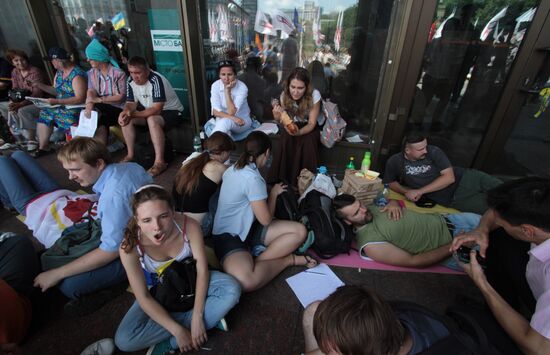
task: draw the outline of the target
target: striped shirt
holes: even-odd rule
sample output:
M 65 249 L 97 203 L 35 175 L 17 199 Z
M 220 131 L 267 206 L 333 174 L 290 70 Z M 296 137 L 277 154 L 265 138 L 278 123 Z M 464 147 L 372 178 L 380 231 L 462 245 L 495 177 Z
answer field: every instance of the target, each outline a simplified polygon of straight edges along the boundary
M 127 81 L 127 102 L 139 102 L 146 109 L 151 107 L 155 103 L 164 103 L 163 111 L 172 110 L 183 111 L 183 107 L 172 86 L 166 78 L 157 72 L 151 70 L 149 74 L 148 81 L 142 85 L 138 85 L 130 76 Z
M 97 95 L 101 97 L 118 95 L 119 94 L 123 94 L 122 99 L 118 102 L 109 102 L 111 105 L 122 108 L 125 102 L 126 90 L 126 75 L 124 71 L 109 64 L 109 68 L 106 77 L 102 74 L 101 70 L 94 68 L 90 69 L 87 73 L 88 79 L 88 90 L 95 90 Z

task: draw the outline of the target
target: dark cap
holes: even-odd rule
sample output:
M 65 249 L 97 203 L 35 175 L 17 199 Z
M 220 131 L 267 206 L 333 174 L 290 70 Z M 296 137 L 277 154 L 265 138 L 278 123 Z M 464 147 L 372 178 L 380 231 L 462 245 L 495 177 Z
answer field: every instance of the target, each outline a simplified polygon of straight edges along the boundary
M 44 58 L 45 60 L 62 59 L 70 59 L 69 55 L 65 49 L 58 47 L 51 47 L 48 51 L 48 56 Z

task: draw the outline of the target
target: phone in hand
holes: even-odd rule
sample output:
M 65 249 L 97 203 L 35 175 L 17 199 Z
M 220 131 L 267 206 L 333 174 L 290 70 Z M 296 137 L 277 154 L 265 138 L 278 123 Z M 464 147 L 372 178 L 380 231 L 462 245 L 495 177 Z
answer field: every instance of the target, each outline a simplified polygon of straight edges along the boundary
M 459 260 L 460 261 L 466 264 L 470 263 L 470 253 L 472 249 L 468 247 L 464 246 L 461 246 L 457 251 L 457 256 Z M 487 264 L 486 259 L 481 256 L 478 250 L 476 250 L 476 257 L 477 261 L 483 269 L 486 269 Z

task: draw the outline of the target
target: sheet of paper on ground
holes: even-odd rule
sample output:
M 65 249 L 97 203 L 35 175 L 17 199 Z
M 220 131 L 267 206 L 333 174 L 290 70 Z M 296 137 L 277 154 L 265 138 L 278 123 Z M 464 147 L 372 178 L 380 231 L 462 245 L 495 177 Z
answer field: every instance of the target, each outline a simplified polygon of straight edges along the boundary
M 313 268 L 304 271 L 286 279 L 287 282 L 300 301 L 304 308 L 313 302 L 323 300 L 335 291 L 339 287 L 345 285 L 333 272 L 327 264 L 321 264 Z

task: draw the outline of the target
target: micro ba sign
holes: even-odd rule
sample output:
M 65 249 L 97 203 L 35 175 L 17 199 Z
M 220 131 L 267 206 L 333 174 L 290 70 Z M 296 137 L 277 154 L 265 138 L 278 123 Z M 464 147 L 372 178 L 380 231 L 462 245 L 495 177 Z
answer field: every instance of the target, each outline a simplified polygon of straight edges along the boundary
M 179 30 L 151 30 L 151 35 L 153 46 L 153 51 L 162 51 L 181 52 L 183 51 L 182 46 L 181 34 Z

